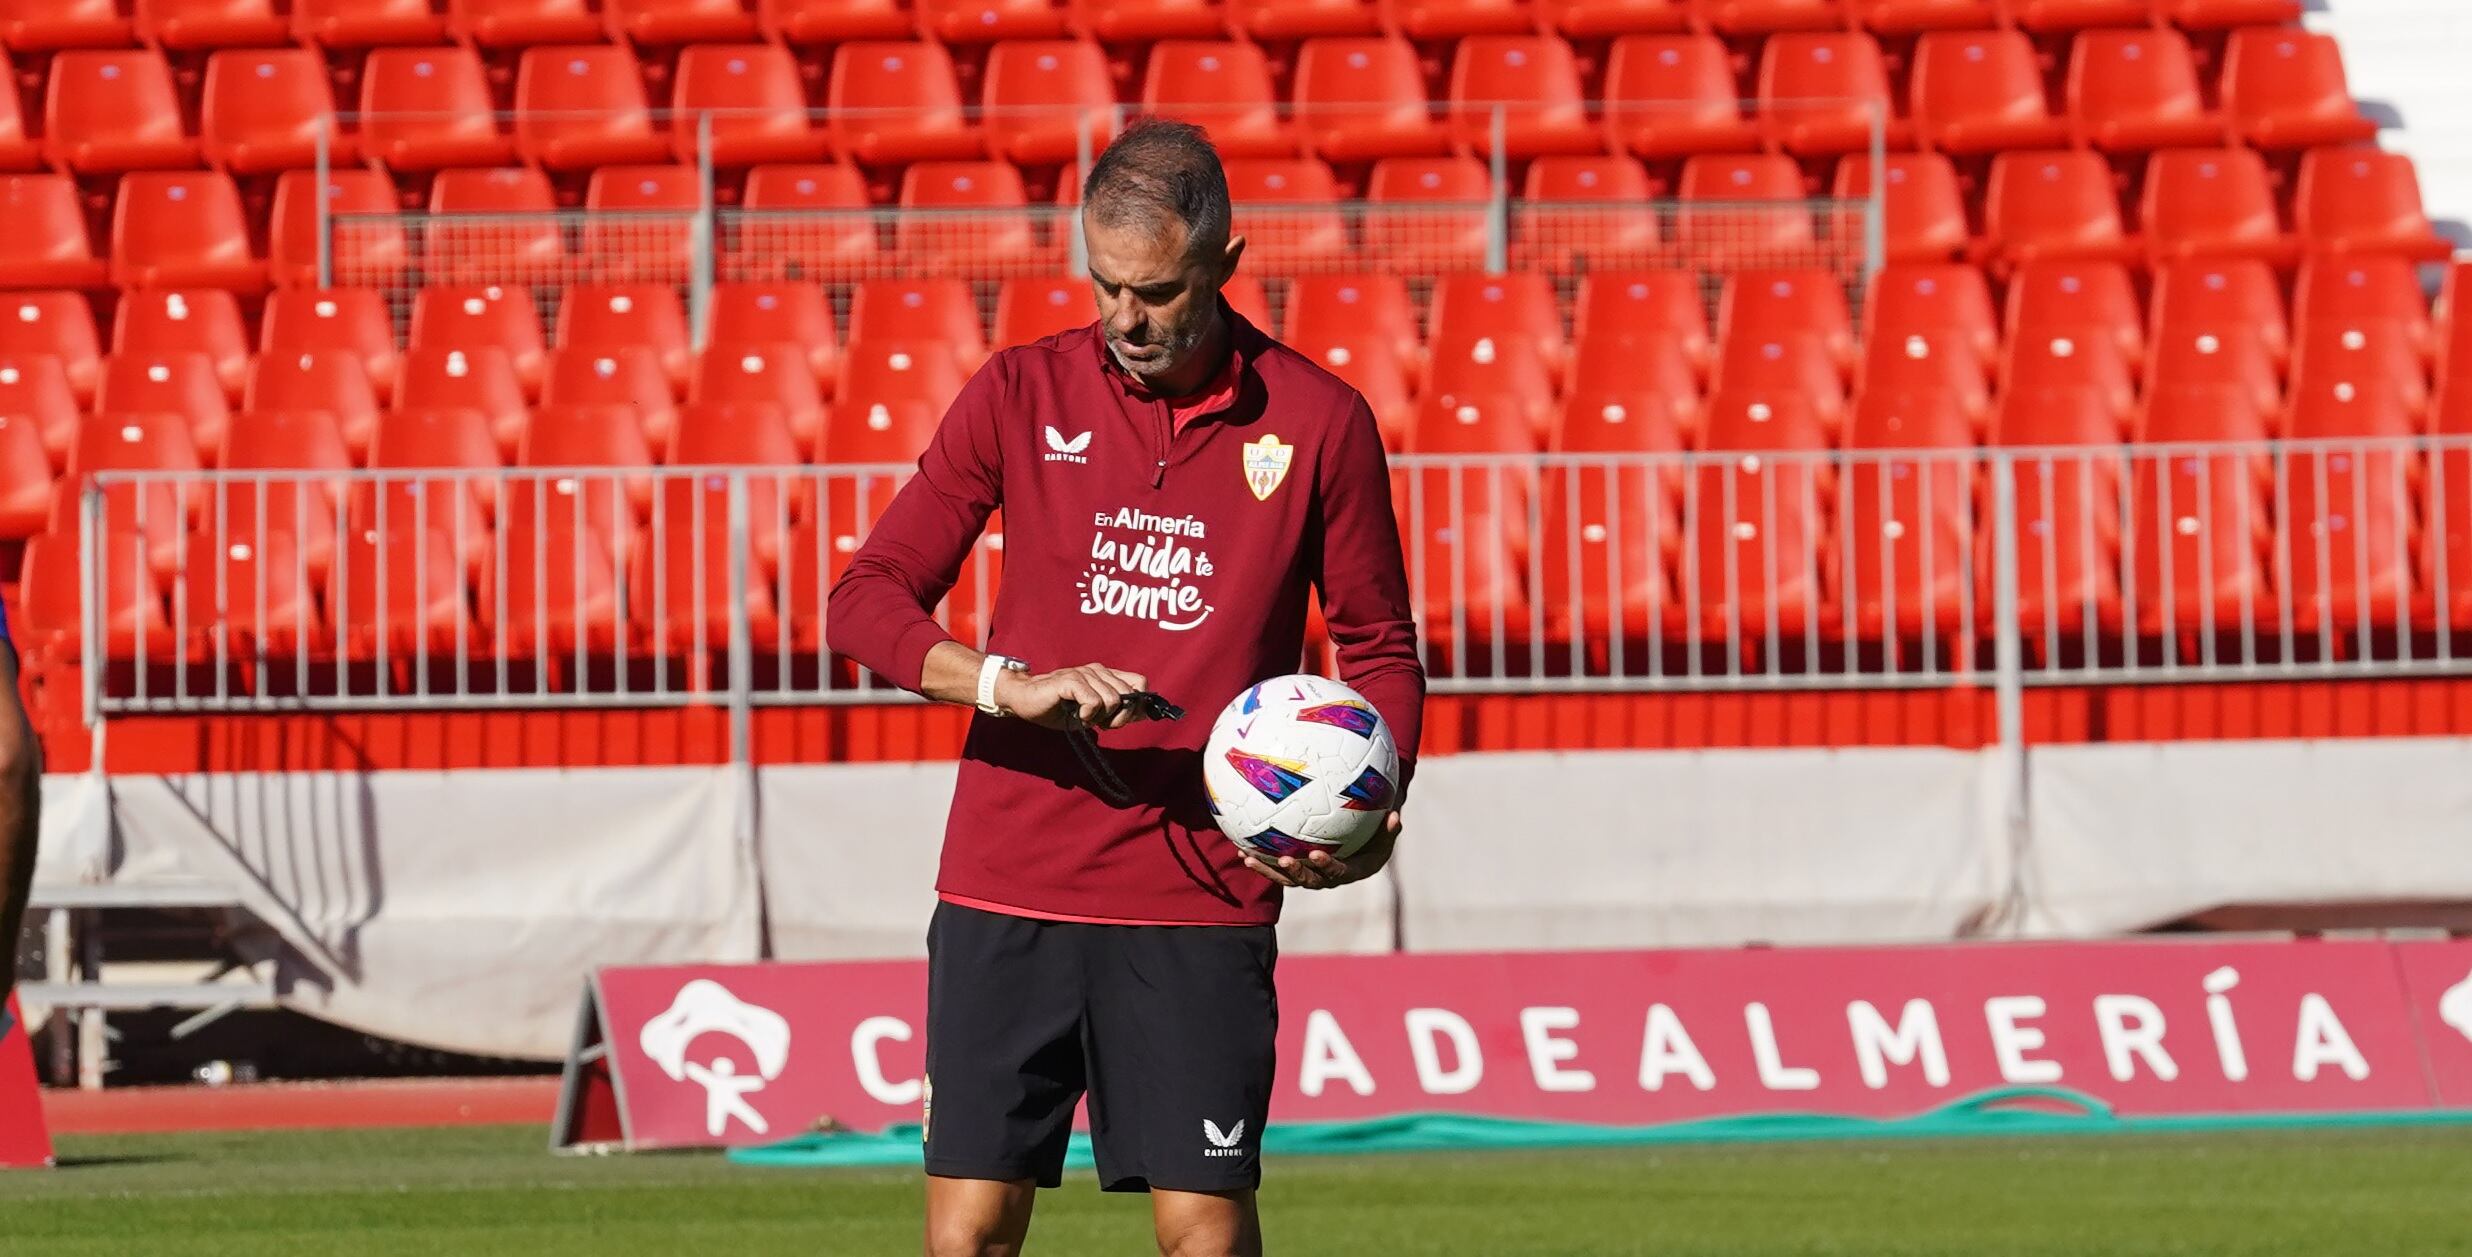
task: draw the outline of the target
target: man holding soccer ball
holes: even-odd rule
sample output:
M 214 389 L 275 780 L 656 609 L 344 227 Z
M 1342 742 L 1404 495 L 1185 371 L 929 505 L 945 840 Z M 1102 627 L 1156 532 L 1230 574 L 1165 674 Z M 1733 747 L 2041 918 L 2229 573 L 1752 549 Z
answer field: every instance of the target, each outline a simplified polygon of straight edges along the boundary
M 1076 1102 L 1086 1094 L 1101 1187 L 1150 1193 L 1161 1252 L 1190 1257 L 1259 1253 L 1259 1148 L 1276 1064 L 1275 929 L 1282 888 L 1328 889 L 1373 875 L 1388 859 L 1399 830 L 1395 809 L 1370 844 L 1345 857 L 1244 852 L 1216 830 L 1201 768 L 1206 723 L 1174 719 L 1183 708 L 1212 713 L 1266 679 L 1296 671 L 1310 595 L 1318 589 L 1345 681 L 1369 702 L 1398 748 L 1401 788 L 1413 765 L 1424 690 L 1382 446 L 1369 407 L 1351 388 L 1237 316 L 1218 295 L 1242 257 L 1219 159 L 1197 127 L 1153 120 L 1132 125 L 1095 161 L 1084 184 L 1082 218 L 1098 322 L 995 355 L 961 392 L 922 459 L 830 596 L 831 648 L 927 698 L 978 707 L 959 770 L 929 937 L 926 1251 L 933 1257 L 1016 1253 L 1024 1243 L 1037 1187 L 1058 1183 Z M 986 654 L 952 640 L 930 616 L 998 507 L 1006 516 L 1006 565 Z M 1374 805 L 1397 802 L 1386 782 Z

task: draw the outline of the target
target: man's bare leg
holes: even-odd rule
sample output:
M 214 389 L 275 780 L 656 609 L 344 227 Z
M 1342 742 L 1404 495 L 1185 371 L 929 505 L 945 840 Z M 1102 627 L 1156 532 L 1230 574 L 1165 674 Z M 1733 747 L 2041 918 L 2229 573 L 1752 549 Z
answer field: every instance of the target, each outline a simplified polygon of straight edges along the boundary
M 1022 1250 L 1036 1197 L 1036 1185 L 1033 1179 L 1002 1181 L 931 1176 L 927 1176 L 925 1253 L 930 1257 L 1016 1257 Z
M 1213 1193 L 1170 1191 L 1155 1189 L 1151 1192 L 1158 1248 L 1163 1257 L 1261 1257 L 1263 1248 L 1254 1190 Z

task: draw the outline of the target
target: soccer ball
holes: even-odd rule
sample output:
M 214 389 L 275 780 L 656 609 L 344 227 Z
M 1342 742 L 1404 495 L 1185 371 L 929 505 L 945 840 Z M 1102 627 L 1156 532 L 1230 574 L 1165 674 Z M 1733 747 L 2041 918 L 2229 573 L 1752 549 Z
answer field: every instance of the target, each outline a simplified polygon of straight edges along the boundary
M 1365 845 L 1381 828 L 1397 797 L 1398 757 L 1391 733 L 1373 705 L 1344 683 L 1313 675 L 1292 675 L 1261 682 L 1241 694 L 1218 716 L 1204 754 L 1204 777 L 1212 812 L 1222 830 L 1241 847 L 1266 857 L 1301 856 L 1320 849 L 1343 859 Z

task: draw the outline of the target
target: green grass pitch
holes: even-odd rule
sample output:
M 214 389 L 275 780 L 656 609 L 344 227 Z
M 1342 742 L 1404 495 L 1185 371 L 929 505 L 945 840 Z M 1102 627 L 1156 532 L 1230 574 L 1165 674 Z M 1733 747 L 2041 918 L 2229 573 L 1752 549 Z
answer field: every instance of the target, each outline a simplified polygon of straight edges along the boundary
M 2229 1255 L 2424 1257 L 2472 1253 L 2472 1127 L 1689 1147 L 1561 1153 L 1409 1154 L 1359 1159 L 1290 1158 L 1271 1165 L 1264 1195 L 1269 1250 L 1284 1257 L 1380 1254 L 1695 1257 Z M 741 1169 L 714 1155 L 550 1156 L 537 1127 L 62 1138 L 59 1171 L 0 1174 L 0 1255 L 226 1257 L 310 1254 L 356 1257 L 626 1257 L 915 1254 L 920 1186 L 908 1172 Z M 1040 1198 L 1032 1252 L 1138 1254 L 1152 1251 L 1141 1197 L 1102 1196 L 1085 1174 Z

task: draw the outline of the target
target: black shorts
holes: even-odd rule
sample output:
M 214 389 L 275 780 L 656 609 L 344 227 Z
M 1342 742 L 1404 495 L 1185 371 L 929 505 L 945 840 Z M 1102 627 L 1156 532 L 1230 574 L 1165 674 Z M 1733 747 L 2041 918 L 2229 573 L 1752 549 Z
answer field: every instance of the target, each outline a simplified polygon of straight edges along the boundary
M 1268 926 L 1130 926 L 1058 922 L 998 914 L 940 902 L 930 926 L 925 1166 L 933 1176 L 1059 1184 L 1077 1101 L 1087 1092 L 1097 1173 L 1104 1191 L 1232 1191 L 1259 1185 L 1259 1148 L 1276 1066 L 1275 928 Z

